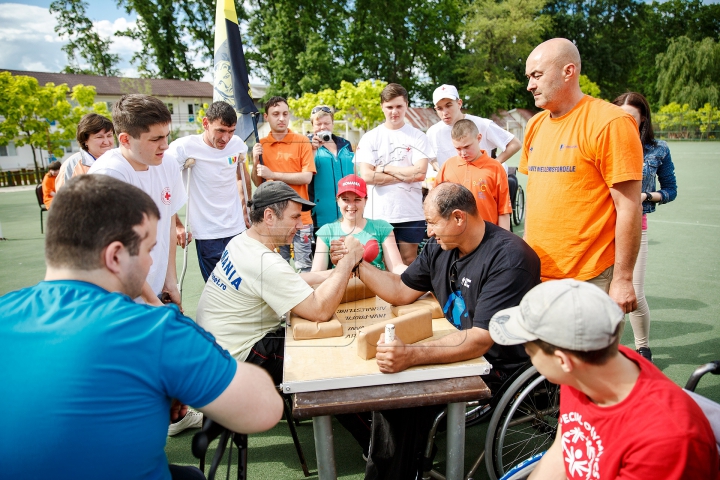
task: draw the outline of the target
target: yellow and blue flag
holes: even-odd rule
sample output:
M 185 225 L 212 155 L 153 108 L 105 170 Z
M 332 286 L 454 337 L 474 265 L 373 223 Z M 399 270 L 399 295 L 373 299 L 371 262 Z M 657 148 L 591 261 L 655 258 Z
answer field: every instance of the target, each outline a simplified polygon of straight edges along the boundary
M 252 114 L 259 112 L 251 99 L 248 74 L 234 1 L 230 0 L 217 0 L 215 37 L 214 46 L 214 101 L 225 101 L 234 107 L 238 116 L 238 121 L 235 134 L 245 141 L 254 131 Z

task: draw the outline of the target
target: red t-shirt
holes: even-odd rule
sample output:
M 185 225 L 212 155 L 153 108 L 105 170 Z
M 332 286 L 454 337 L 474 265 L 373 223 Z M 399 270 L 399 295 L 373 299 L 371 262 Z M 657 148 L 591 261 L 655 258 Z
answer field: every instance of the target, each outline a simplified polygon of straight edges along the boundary
M 626 479 L 647 480 L 651 479 L 678 480 L 718 479 L 720 465 L 713 431 L 703 413 L 694 400 L 653 365 L 628 348 L 620 345 L 620 352 L 640 366 L 640 375 L 629 396 L 616 405 L 601 407 L 591 402 L 585 394 L 569 386 L 561 386 L 560 422 L 562 429 L 562 448 L 567 478 L 589 480 Z

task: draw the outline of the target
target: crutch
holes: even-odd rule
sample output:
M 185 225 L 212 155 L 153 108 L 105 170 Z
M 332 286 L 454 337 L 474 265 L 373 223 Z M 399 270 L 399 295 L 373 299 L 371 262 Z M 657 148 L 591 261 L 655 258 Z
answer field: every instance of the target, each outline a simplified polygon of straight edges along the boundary
M 187 169 L 187 173 L 186 194 L 187 200 L 186 204 L 184 250 L 183 257 L 183 263 L 178 285 L 178 290 L 180 295 L 180 299 L 182 302 L 182 290 L 184 278 L 186 273 L 189 242 L 188 242 L 190 230 L 189 218 L 190 208 L 190 199 L 189 190 L 191 179 L 191 174 L 192 168 L 195 164 L 195 158 L 187 158 L 183 166 L 183 170 Z
M 244 166 L 246 161 L 243 161 L 243 166 L 238 164 L 238 168 L 240 171 L 241 180 L 244 198 L 245 200 L 245 206 L 247 213 L 248 219 L 250 216 L 250 210 L 248 206 L 248 202 L 250 201 L 247 190 L 245 178 L 245 170 Z M 237 156 L 239 164 L 240 162 L 241 154 L 238 154 Z M 250 228 L 250 225 L 246 225 L 246 228 Z

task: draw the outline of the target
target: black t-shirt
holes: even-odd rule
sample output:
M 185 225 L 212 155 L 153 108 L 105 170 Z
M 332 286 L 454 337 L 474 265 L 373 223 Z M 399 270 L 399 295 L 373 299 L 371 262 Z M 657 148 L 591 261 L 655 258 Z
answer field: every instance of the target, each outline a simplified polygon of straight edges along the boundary
M 432 290 L 438 299 L 448 321 L 461 330 L 476 327 L 488 330 L 489 322 L 493 315 L 500 310 L 518 305 L 525 294 L 532 288 L 540 283 L 540 261 L 537 255 L 520 237 L 493 224 L 485 222 L 485 234 L 481 243 L 473 252 L 460 259 L 458 249 L 443 251 L 432 237 L 421 253 L 401 276 L 403 283 L 414 290 L 423 291 Z M 504 346 L 495 344 L 484 356 L 495 367 L 523 362 L 528 359 L 522 345 Z

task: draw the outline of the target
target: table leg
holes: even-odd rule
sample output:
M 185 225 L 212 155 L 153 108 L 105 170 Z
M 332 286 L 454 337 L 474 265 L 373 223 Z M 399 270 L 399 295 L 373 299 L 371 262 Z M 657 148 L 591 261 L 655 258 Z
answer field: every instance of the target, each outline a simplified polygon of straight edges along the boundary
M 331 416 L 323 416 L 313 417 L 313 427 L 319 480 L 335 480 L 337 476 L 335 465 L 334 449 Z
M 464 476 L 464 457 L 465 435 L 465 415 L 466 405 L 464 402 L 448 404 L 447 415 L 447 480 L 462 480 Z

